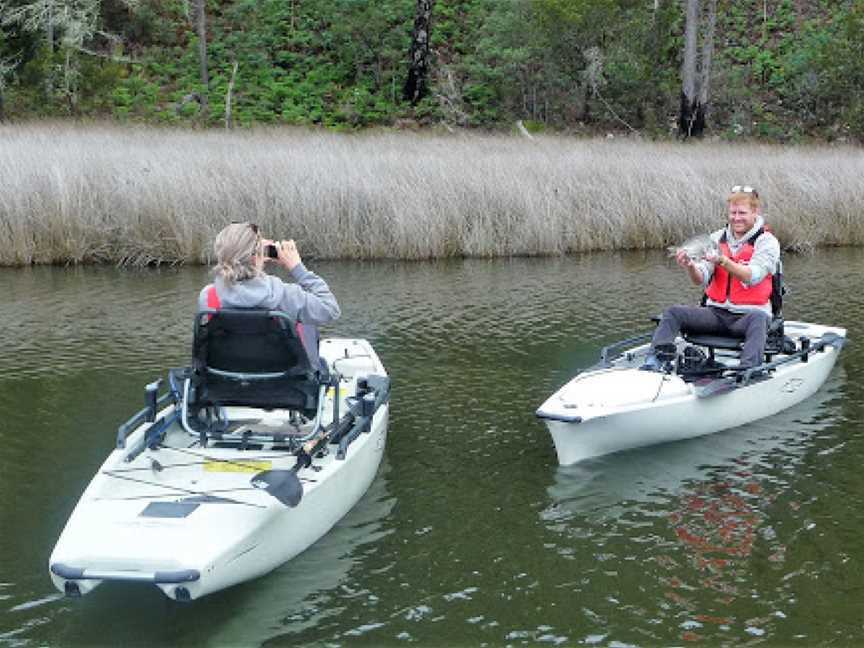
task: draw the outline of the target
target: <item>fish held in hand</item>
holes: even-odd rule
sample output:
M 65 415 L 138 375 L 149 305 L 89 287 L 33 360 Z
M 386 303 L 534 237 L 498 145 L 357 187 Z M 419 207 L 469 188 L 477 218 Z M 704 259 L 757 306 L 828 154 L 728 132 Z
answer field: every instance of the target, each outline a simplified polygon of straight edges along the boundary
M 678 246 L 671 246 L 667 248 L 669 255 L 673 257 L 677 255 L 679 251 L 684 250 L 691 261 L 696 262 L 709 258 L 717 257 L 720 252 L 718 244 L 708 235 L 698 235 L 687 240 Z

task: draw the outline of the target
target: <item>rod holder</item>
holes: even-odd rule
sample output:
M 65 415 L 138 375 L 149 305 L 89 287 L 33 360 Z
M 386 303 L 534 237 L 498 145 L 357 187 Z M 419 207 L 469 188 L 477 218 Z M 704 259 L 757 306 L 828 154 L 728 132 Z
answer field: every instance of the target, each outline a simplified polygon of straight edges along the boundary
M 809 359 L 809 353 L 811 345 L 811 340 L 807 337 L 802 337 L 800 340 L 802 353 L 801 358 L 802 362 L 806 363 Z
M 145 386 L 145 408 L 147 409 L 147 413 L 145 417 L 145 422 L 151 422 L 155 421 L 157 408 L 157 401 L 158 391 L 163 379 L 160 378 L 150 383 Z

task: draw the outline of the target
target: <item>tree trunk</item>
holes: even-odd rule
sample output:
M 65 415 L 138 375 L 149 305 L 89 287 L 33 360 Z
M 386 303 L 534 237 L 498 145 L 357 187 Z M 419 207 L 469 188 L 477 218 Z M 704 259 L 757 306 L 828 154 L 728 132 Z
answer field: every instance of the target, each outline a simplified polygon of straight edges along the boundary
M 208 70 L 207 47 L 206 12 L 205 0 L 195 0 L 196 16 L 196 26 L 199 43 L 198 42 L 200 73 L 200 81 L 202 86 L 201 101 L 201 111 L 203 116 L 207 116 L 209 109 L 209 75 Z
M 53 101 L 54 88 L 53 79 L 53 64 L 54 42 L 54 30 L 53 5 L 49 2 L 47 6 L 46 37 L 46 43 L 48 48 L 50 65 L 45 80 L 45 85 L 47 97 L 49 102 Z
M 78 81 L 77 76 L 78 72 L 77 68 L 72 59 L 71 51 L 66 48 L 63 72 L 63 92 L 68 103 L 69 114 L 77 114 L 77 91 Z
M 415 105 L 424 97 L 427 91 L 427 78 L 429 62 L 429 50 L 432 13 L 435 0 L 417 0 L 416 14 L 409 53 L 409 72 L 403 90 L 403 98 Z
M 49 53 L 53 55 L 54 49 L 54 30 L 53 7 L 53 3 L 48 2 L 46 6 L 47 9 L 46 31 L 46 41 Z
M 233 124 L 232 119 L 232 110 L 231 106 L 233 90 L 238 69 L 238 62 L 235 61 L 233 65 L 232 74 L 226 91 L 225 112 L 225 128 L 228 129 L 232 128 Z
M 680 101 L 679 120 L 679 133 L 682 137 L 699 136 L 704 128 L 704 116 L 697 95 L 698 40 L 700 7 L 699 0 L 686 0 L 686 11 L 684 52 L 682 68 L 682 89 Z
M 703 36 L 701 66 L 701 74 L 699 94 L 699 99 L 704 111 L 708 106 L 712 63 L 714 47 L 714 37 L 716 25 L 716 0 L 707 0 L 707 16 L 705 32 Z

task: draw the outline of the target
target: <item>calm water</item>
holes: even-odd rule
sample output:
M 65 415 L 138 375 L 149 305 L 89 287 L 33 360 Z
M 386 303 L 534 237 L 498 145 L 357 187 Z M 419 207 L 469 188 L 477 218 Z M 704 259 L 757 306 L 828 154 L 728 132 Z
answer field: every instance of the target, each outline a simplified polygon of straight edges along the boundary
M 864 250 L 840 250 L 787 259 L 787 317 L 847 326 L 851 339 L 826 387 L 812 400 L 769 420 L 713 436 L 606 457 L 568 468 L 558 467 L 550 437 L 532 412 L 578 368 L 592 364 L 601 345 L 645 329 L 648 319 L 671 301 L 696 302 L 696 292 L 660 253 L 596 255 L 550 260 L 472 261 L 434 264 L 356 263 L 310 264 L 329 280 L 343 307 L 343 319 L 326 333 L 371 339 L 394 379 L 389 443 L 381 472 L 365 498 L 334 530 L 301 556 L 261 579 L 186 605 L 169 602 L 156 588 L 106 584 L 81 600 L 59 598 L 47 575 L 47 558 L 80 493 L 112 447 L 116 426 L 142 405 L 142 384 L 187 361 L 194 298 L 206 277 L 206 269 L 137 272 L 112 269 L 0 269 L 0 646 L 212 645 L 443 646 L 742 644 L 784 645 L 864 645 L 861 596 L 864 585 L 864 436 L 864 323 L 860 288 Z

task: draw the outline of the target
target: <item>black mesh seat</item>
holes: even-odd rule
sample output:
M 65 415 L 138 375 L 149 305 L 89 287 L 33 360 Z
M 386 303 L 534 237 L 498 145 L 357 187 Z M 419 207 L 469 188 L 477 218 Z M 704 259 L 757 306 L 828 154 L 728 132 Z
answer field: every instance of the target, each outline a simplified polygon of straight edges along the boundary
M 221 309 L 200 311 L 195 318 L 193 349 L 193 365 L 196 408 L 228 406 L 246 406 L 266 408 L 281 408 L 297 410 L 310 417 L 316 414 L 321 386 L 328 382 L 326 367 L 313 367 L 297 333 L 294 320 L 282 312 L 250 309 Z
M 744 336 L 725 336 L 697 333 L 691 333 L 684 330 L 681 334 L 686 342 L 707 348 L 709 352 L 709 356 L 713 361 L 715 349 L 719 349 L 735 351 L 741 351 L 744 343 Z M 769 360 L 775 354 L 786 352 L 785 338 L 782 318 L 775 317 L 768 327 L 765 351 L 765 355 Z

